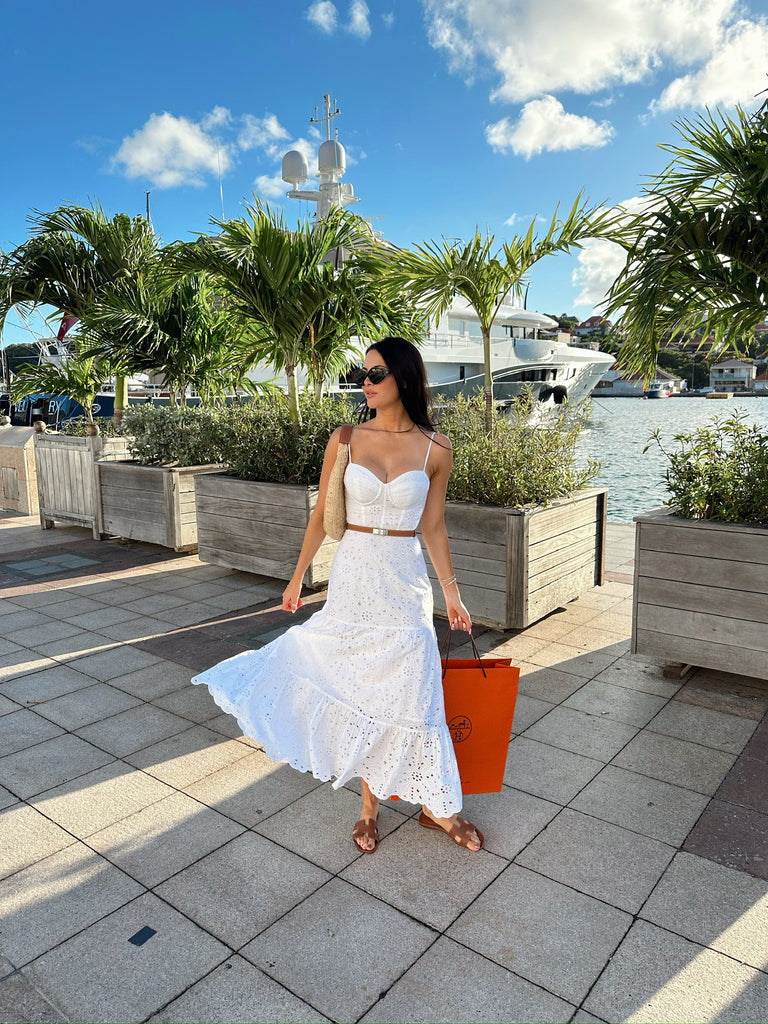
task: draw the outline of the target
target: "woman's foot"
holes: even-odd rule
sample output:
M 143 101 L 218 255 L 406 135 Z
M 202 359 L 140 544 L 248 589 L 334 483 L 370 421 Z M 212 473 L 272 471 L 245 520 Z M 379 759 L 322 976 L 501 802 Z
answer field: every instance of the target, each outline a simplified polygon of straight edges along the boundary
M 363 792 L 363 804 L 360 818 L 354 827 L 352 835 L 353 841 L 359 850 L 364 853 L 371 853 L 375 851 L 379 841 L 379 835 L 376 826 L 379 809 L 379 801 L 370 791 L 364 780 L 362 784 Z
M 425 807 L 418 819 L 420 825 L 427 828 L 443 831 L 458 845 L 465 847 L 475 853 L 484 847 L 484 835 L 478 828 L 456 814 L 446 818 L 435 817 Z

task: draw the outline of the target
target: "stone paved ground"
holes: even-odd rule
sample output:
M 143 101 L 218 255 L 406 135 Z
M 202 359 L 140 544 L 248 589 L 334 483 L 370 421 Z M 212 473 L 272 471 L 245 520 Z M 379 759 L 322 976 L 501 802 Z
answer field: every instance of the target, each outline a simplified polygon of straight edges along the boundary
M 349 837 L 359 807 L 354 785 L 339 791 L 270 761 L 190 679 L 193 673 L 240 650 L 266 643 L 294 621 L 279 610 L 280 582 L 201 564 L 196 557 L 117 540 L 98 543 L 76 526 L 42 533 L 31 518 L 10 515 L 0 525 L 0 1021 L 394 1021 L 765 1021 L 768 1010 L 768 688 L 755 680 L 700 670 L 684 682 L 664 678 L 659 664 L 629 655 L 633 527 L 609 527 L 609 582 L 521 633 L 476 630 L 481 651 L 509 655 L 523 670 L 503 792 L 466 798 L 466 811 L 486 832 L 486 849 L 475 856 L 417 825 L 413 806 L 392 802 L 381 811 L 383 840 L 375 856 L 359 856 Z

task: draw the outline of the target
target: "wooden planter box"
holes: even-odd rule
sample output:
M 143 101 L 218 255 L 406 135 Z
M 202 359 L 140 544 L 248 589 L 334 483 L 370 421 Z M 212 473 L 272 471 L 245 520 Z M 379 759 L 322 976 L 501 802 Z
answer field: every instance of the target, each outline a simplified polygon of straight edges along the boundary
M 531 509 L 501 508 L 465 502 L 447 502 L 445 515 L 453 561 L 463 600 L 477 623 L 504 630 L 524 628 L 604 581 L 606 509 L 607 489 L 585 488 L 569 498 L 558 500 L 548 507 Z M 436 613 L 445 614 L 444 597 L 429 560 L 428 569 L 432 581 Z
M 202 561 L 289 581 L 294 571 L 310 515 L 316 504 L 318 491 L 317 486 L 304 486 L 246 481 L 222 473 L 195 477 L 199 551 L 199 557 Z M 337 542 L 325 539 L 304 578 L 306 585 L 316 587 L 327 582 Z
M 679 518 L 666 509 L 657 509 L 637 518 L 633 602 L 632 652 L 657 658 L 768 679 L 768 526 L 736 524 Z
M 125 458 L 128 452 L 128 440 L 123 437 L 104 439 L 100 437 L 82 437 L 53 433 L 35 435 L 35 460 L 41 528 L 46 529 L 54 528 L 54 519 L 92 528 L 95 539 L 100 538 L 98 487 L 95 468 L 97 460 L 107 461 Z
M 183 467 L 145 466 L 130 461 L 96 462 L 96 468 L 100 500 L 99 517 L 99 532 L 160 545 L 179 551 L 196 551 L 198 546 L 198 534 L 195 501 L 195 478 L 200 475 L 220 472 L 221 466 L 217 464 Z
M 0 426 L 0 508 L 28 515 L 37 515 L 39 512 L 35 466 L 34 443 L 35 432 L 32 427 L 16 426 Z

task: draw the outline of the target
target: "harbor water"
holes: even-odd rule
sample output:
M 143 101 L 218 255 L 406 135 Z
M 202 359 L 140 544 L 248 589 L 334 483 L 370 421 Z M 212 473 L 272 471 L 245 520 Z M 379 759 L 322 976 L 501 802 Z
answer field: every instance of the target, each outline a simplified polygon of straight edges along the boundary
M 755 423 L 768 432 L 768 398 L 754 397 L 712 400 L 703 397 L 658 399 L 624 398 L 601 398 L 593 396 L 591 417 L 580 438 L 578 448 L 580 465 L 590 458 L 603 462 L 602 470 L 594 485 L 608 487 L 608 519 L 612 522 L 631 523 L 635 516 L 665 503 L 668 497 L 664 481 L 668 462 L 654 441 L 647 452 L 643 453 L 653 430 L 659 427 L 665 448 L 675 448 L 674 435 L 711 423 L 713 417 L 728 418 L 738 410 L 746 414 L 748 423 Z

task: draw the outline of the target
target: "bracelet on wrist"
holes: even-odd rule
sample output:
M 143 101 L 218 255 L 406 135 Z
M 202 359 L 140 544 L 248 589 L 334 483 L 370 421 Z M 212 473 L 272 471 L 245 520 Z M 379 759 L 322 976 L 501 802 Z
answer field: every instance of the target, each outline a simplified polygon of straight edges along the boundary
M 450 586 L 456 584 L 457 586 L 457 579 L 455 575 L 451 575 L 453 576 L 443 579 L 437 579 L 442 588 L 445 589 Z

